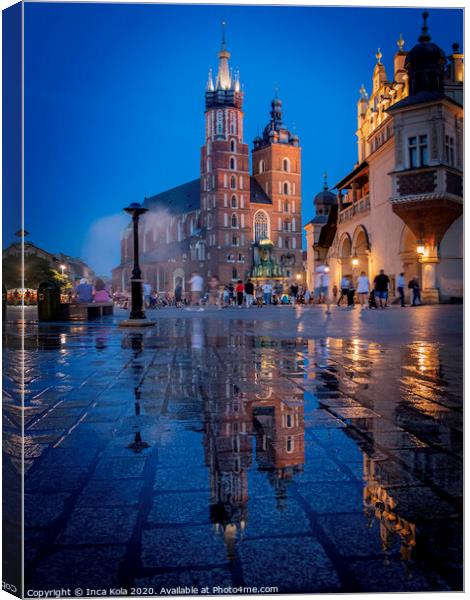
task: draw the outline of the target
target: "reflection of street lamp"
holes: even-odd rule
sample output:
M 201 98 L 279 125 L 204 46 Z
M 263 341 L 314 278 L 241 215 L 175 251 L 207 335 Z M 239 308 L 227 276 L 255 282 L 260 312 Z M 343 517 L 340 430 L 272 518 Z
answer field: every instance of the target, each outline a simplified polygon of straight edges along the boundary
M 416 241 L 416 248 L 417 254 L 422 255 L 420 256 L 424 255 L 425 251 L 425 248 L 424 241 L 420 239 Z
M 138 231 L 139 217 L 149 210 L 138 203 L 132 203 L 123 210 L 132 216 L 133 224 L 133 238 L 134 260 L 134 265 L 131 278 L 131 310 L 129 319 L 120 323 L 121 326 L 141 326 L 152 325 L 155 324 L 146 318 L 143 306 L 143 298 L 142 275 L 139 263 L 139 246 Z

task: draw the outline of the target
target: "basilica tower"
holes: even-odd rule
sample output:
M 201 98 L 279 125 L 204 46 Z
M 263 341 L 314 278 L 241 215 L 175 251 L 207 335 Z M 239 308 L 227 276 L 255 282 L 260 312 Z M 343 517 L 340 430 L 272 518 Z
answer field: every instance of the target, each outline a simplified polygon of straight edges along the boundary
M 262 136 L 255 137 L 252 157 L 253 175 L 259 185 L 272 202 L 270 217 L 269 235 L 274 246 L 274 255 L 281 267 L 285 277 L 293 278 L 302 273 L 301 184 L 301 150 L 298 136 L 290 132 L 284 124 L 282 114 L 282 101 L 276 97 L 271 103 L 270 121 L 264 129 Z
M 249 195 L 250 191 L 249 158 L 248 147 L 243 140 L 243 95 L 238 72 L 234 73 L 229 66 L 230 53 L 227 49 L 225 38 L 225 30 L 223 30 L 221 49 L 218 55 L 219 61 L 217 74 L 214 78 L 210 69 L 205 94 L 205 115 L 206 123 L 205 144 L 201 150 L 200 178 L 201 186 L 201 221 L 205 239 L 205 259 L 211 261 L 205 265 L 205 276 L 218 275 L 221 280 L 228 281 L 245 275 L 244 263 L 249 261 L 248 240 Z M 207 267 L 212 264 L 212 271 Z

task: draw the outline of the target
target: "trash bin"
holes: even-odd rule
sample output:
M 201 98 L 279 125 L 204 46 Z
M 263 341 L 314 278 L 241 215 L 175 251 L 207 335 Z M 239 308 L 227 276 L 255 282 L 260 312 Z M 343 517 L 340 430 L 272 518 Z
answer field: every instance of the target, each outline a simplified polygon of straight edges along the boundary
M 62 317 L 62 312 L 60 298 L 60 287 L 53 281 L 40 282 L 37 292 L 37 299 L 38 317 L 39 321 L 59 321 Z

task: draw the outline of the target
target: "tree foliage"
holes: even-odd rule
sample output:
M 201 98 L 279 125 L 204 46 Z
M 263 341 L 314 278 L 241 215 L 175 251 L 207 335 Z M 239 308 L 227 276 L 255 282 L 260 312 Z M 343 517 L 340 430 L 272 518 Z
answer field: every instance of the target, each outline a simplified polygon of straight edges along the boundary
M 34 255 L 30 256 L 25 256 L 24 275 L 24 287 L 29 288 L 36 289 L 42 281 L 54 280 L 62 287 L 70 284 L 67 277 L 63 276 L 59 273 L 50 267 L 49 263 L 44 259 Z M 21 288 L 21 278 L 22 272 L 21 255 L 4 257 L 2 262 L 3 266 L 3 282 L 8 289 L 17 288 Z

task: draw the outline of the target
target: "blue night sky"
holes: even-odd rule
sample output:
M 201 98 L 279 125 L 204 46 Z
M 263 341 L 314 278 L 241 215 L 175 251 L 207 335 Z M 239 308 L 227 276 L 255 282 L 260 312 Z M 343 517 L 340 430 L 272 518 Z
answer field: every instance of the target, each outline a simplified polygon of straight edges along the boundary
M 204 141 L 204 89 L 209 66 L 216 69 L 220 38 L 220 21 L 227 20 L 227 43 L 232 54 L 231 66 L 239 68 L 245 92 L 245 141 L 249 143 L 266 123 L 276 83 L 284 106 L 284 121 L 290 128 L 294 123 L 303 148 L 303 221 L 313 217 L 312 199 L 322 186 L 322 173 L 327 169 L 332 186 L 354 167 L 356 159 L 356 103 L 362 82 L 369 91 L 377 47 L 381 47 L 388 76 L 392 77 L 392 61 L 400 31 L 405 39 L 405 49 L 410 49 L 421 32 L 421 9 L 138 5 L 30 3 L 25 6 L 25 190 L 26 225 L 31 241 L 52 252 L 60 251 L 83 258 L 104 275 L 119 262 L 119 232 L 126 220 L 120 209 L 128 204 L 199 176 L 199 150 Z M 450 53 L 453 41 L 463 42 L 463 10 L 431 10 L 428 23 L 433 40 Z

